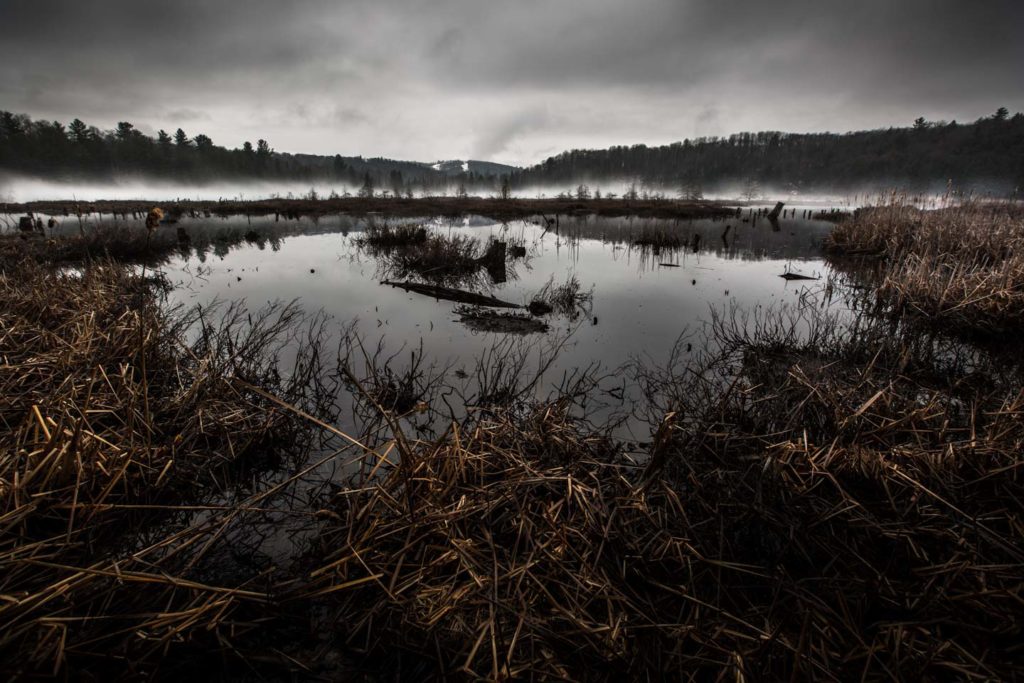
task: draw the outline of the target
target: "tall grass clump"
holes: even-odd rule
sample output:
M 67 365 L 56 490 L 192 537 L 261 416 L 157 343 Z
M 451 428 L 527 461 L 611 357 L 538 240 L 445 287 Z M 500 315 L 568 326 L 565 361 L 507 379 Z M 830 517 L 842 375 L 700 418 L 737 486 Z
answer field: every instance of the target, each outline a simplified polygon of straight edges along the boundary
M 857 211 L 854 216 L 836 226 L 826 243 L 827 250 L 840 267 L 845 267 L 842 257 L 867 256 L 883 259 L 884 264 L 877 282 L 878 303 L 893 312 L 908 314 L 932 324 L 968 334 L 992 336 L 1018 332 L 1024 328 L 1024 211 L 1017 204 L 970 201 L 933 210 L 921 210 L 898 199 L 887 204 Z
M 365 235 L 357 239 L 357 244 L 371 255 L 380 260 L 386 272 L 385 278 L 403 278 L 412 277 L 435 284 L 456 285 L 469 283 L 486 268 L 498 267 L 504 273 L 505 251 L 503 244 L 499 254 L 493 247 L 496 243 L 492 241 L 485 246 L 476 238 L 460 234 L 444 235 L 429 231 L 424 226 L 383 224 L 369 226 Z
M 162 536 L 156 532 L 161 507 L 194 497 L 201 488 L 219 483 L 227 474 L 274 453 L 284 453 L 302 442 L 302 425 L 270 395 L 316 413 L 316 358 L 301 350 L 288 374 L 278 355 L 303 327 L 301 311 L 285 304 L 254 313 L 237 306 L 211 311 L 177 311 L 164 304 L 154 280 L 113 261 L 93 262 L 78 271 L 60 271 L 27 261 L 0 273 L 0 533 L 0 654 L 5 672 L 14 676 L 74 670 L 87 661 L 94 672 L 109 664 L 122 674 L 136 666 L 136 674 L 175 644 L 231 638 L 246 628 L 233 617 L 240 604 L 265 602 L 265 595 L 237 584 L 206 583 L 194 568 L 212 539 L 187 534 Z
M 592 307 L 593 297 L 593 288 L 585 291 L 576 275 L 571 275 L 563 284 L 555 284 L 553 275 L 532 298 L 528 307 L 533 313 L 545 313 L 552 312 L 576 321 L 581 315 L 588 315 Z

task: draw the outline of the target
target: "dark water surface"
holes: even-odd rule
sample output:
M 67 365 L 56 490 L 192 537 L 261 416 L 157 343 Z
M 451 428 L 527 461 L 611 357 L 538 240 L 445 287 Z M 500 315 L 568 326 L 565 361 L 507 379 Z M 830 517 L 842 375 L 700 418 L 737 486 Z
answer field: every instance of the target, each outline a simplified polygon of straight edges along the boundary
M 801 292 L 821 282 L 784 280 L 780 276 L 785 270 L 824 277 L 828 270 L 820 255 L 820 243 L 832 226 L 822 221 L 782 219 L 775 230 L 767 220 L 745 222 L 741 219 L 677 221 L 586 216 L 559 219 L 557 229 L 540 221 L 515 221 L 504 224 L 481 218 L 426 220 L 428 230 L 445 235 L 464 235 L 485 242 L 492 239 L 525 245 L 525 258 L 508 258 L 504 283 L 482 271 L 464 282 L 445 283 L 524 305 L 550 280 L 559 285 L 574 276 L 593 301 L 575 316 L 545 316 L 550 331 L 530 336 L 530 342 L 540 346 L 568 337 L 550 374 L 552 383 L 568 370 L 597 363 L 607 369 L 617 368 L 639 355 L 663 360 L 680 335 L 705 323 L 712 308 L 771 306 L 796 301 Z M 190 232 L 253 230 L 261 239 L 225 247 L 215 242 L 198 256 L 194 249 L 173 259 L 163 270 L 174 285 L 173 302 L 208 305 L 215 300 L 243 300 L 253 309 L 274 301 L 297 300 L 308 311 L 323 310 L 340 324 L 355 320 L 360 334 L 374 344 L 382 337 L 389 349 L 423 346 L 424 356 L 439 365 L 469 372 L 478 356 L 507 334 L 470 330 L 453 312 L 457 304 L 380 284 L 384 279 L 402 279 L 385 257 L 375 257 L 357 244 L 368 220 L 385 221 L 384 217 L 361 219 L 344 216 L 276 223 L 272 219 L 201 219 L 183 223 Z M 682 248 L 657 250 L 632 244 L 646 235 L 665 231 L 681 235 Z

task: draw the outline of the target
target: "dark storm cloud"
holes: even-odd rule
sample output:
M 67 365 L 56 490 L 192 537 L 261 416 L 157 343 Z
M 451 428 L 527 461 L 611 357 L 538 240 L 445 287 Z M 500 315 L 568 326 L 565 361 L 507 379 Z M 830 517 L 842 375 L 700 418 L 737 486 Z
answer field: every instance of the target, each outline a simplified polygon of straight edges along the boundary
M 0 11 L 0 107 L 66 121 L 76 115 L 106 126 L 127 118 L 147 129 L 182 126 L 203 130 L 225 145 L 265 136 L 280 150 L 355 153 L 431 159 L 473 155 L 530 163 L 542 152 L 576 146 L 665 142 L 692 135 L 725 134 L 739 129 L 838 130 L 907 123 L 913 117 L 972 119 L 1001 105 L 1024 109 L 1024 42 L 1016 37 L 1024 23 L 1024 3 L 999 0 L 971 3 L 943 0 L 839 2 L 725 0 L 692 2 L 662 0 L 494 3 L 459 0 L 392 2 L 269 1 L 215 2 L 1 0 Z

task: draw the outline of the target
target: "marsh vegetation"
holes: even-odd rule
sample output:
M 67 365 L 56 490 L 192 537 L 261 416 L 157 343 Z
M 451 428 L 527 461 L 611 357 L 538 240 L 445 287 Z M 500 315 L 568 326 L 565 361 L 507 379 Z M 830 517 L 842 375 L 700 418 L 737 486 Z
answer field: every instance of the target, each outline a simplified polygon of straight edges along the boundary
M 1014 679 L 1024 671 L 1019 591 L 1024 569 L 1021 456 L 1024 446 L 1024 377 L 1013 332 L 1019 327 L 1021 212 L 1017 205 L 965 202 L 923 212 L 895 199 L 831 225 L 793 219 L 778 229 L 734 215 L 701 223 L 561 217 L 516 223 L 405 221 L 226 221 L 220 250 L 186 220 L 187 246 L 157 229 L 133 258 L 116 231 L 89 229 L 41 237 L 2 236 L 0 323 L 0 529 L 0 654 L 15 674 L 64 675 L 87 667 L 98 678 L 210 676 L 620 680 L 641 678 L 850 679 Z M 795 284 L 777 277 L 794 265 L 823 279 Z M 505 244 L 500 282 L 485 265 L 497 242 Z M 407 279 L 399 288 L 378 284 L 397 267 Z M 290 281 L 300 283 L 305 311 L 288 298 Z

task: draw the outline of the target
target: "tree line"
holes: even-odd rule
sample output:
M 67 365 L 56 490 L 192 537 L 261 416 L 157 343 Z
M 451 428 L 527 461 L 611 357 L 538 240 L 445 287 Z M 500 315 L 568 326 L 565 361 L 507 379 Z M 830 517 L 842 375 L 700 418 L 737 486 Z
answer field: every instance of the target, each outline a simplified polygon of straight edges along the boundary
M 66 125 L 58 121 L 34 120 L 27 115 L 0 110 L 0 169 L 45 178 L 68 180 L 112 180 L 129 175 L 194 183 L 231 179 L 250 180 L 265 179 L 334 184 L 364 193 L 408 196 L 413 193 L 444 192 L 450 187 L 497 189 L 502 185 L 498 175 L 468 172 L 456 174 L 441 172 L 421 163 L 375 158 L 278 153 L 263 138 L 232 149 L 217 145 L 209 136 L 201 133 L 190 135 L 180 128 L 171 133 L 161 129 L 154 137 L 146 135 L 130 122 L 119 122 L 113 130 L 102 130 L 77 118 Z
M 778 132 L 739 133 L 726 137 L 705 137 L 654 147 L 642 145 L 619 146 L 598 150 L 570 150 L 516 173 L 511 180 L 516 188 L 545 187 L 574 187 L 578 182 L 638 184 L 671 189 L 673 194 L 699 196 L 704 191 L 730 185 L 747 192 L 759 186 L 806 191 L 831 188 L 894 187 L 921 189 L 951 180 L 959 186 L 1005 193 L 1024 186 L 1024 113 L 1011 116 L 1005 107 L 991 115 L 966 124 L 918 119 L 911 126 L 839 134 L 827 133 L 797 134 Z
M 778 190 L 812 191 L 817 189 L 901 187 L 916 190 L 951 181 L 963 188 L 1010 192 L 1024 186 L 1024 115 L 1001 108 L 991 115 L 966 124 L 918 118 L 912 126 L 841 134 L 825 133 L 799 134 L 771 131 L 689 139 L 663 146 L 617 146 L 600 150 L 571 150 L 510 174 L 441 171 L 422 163 L 390 159 L 278 153 L 263 138 L 232 149 L 217 145 L 205 133 L 191 135 L 182 129 L 148 136 L 126 121 L 107 131 L 76 118 L 66 125 L 57 121 L 35 120 L 26 115 L 0 110 L 0 169 L 47 178 L 67 180 L 110 180 L 129 175 L 196 183 L 234 179 L 261 179 L 335 184 L 364 196 L 429 194 L 470 192 L 504 197 L 533 188 L 568 188 L 581 198 L 590 198 L 590 189 L 580 183 L 626 183 L 625 195 L 633 196 L 644 186 L 693 199 L 728 185 L 750 195 L 762 186 Z

